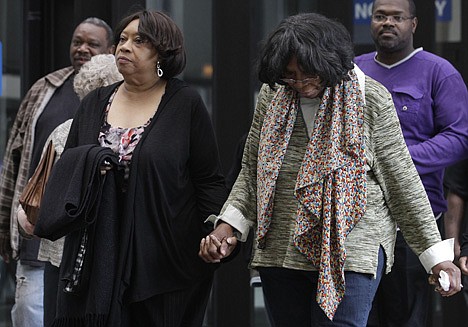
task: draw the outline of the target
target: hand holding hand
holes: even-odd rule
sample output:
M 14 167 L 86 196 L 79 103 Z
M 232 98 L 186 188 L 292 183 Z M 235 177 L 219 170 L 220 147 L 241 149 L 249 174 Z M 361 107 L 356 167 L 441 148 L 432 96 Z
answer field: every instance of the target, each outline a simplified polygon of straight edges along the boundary
M 220 260 L 229 256 L 235 248 L 237 244 L 237 239 L 233 233 L 233 228 L 229 224 L 221 222 L 213 232 L 209 235 L 201 240 L 200 247 L 199 255 L 205 262 L 210 263 L 215 263 L 220 262 Z
M 434 266 L 432 269 L 433 274 L 429 278 L 429 283 L 436 286 L 435 290 L 445 297 L 451 296 L 459 292 L 463 286 L 462 287 L 460 269 L 456 265 L 449 261 L 444 261 Z M 441 270 L 445 271 L 449 275 L 450 285 L 447 291 L 443 290 L 439 283 L 438 278 L 439 280 Z

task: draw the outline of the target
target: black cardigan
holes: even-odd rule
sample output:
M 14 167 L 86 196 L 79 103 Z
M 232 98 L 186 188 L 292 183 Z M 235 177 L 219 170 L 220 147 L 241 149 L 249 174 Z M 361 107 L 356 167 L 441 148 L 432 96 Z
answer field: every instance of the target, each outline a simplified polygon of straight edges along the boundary
M 165 93 L 151 123 L 147 127 L 133 154 L 125 203 L 124 213 L 121 223 L 120 277 L 118 281 L 119 298 L 124 303 L 141 301 L 155 295 L 187 287 L 200 280 L 211 277 L 216 265 L 204 263 L 198 256 L 199 241 L 211 231 L 203 221 L 211 214 L 218 214 L 227 197 L 227 193 L 221 169 L 217 146 L 210 118 L 201 98 L 197 92 L 178 79 L 170 79 L 167 84 Z M 85 144 L 98 143 L 98 137 L 105 115 L 105 108 L 111 95 L 119 83 L 106 87 L 97 89 L 84 98 L 73 121 L 65 149 Z

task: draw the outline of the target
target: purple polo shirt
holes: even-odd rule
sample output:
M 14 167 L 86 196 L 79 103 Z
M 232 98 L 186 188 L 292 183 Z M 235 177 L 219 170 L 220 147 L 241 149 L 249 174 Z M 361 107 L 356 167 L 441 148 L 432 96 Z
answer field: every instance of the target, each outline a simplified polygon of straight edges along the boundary
M 468 94 L 466 86 L 459 72 L 446 60 L 419 48 L 406 58 L 397 63 L 390 66 L 378 63 L 375 59 L 376 52 L 365 54 L 355 58 L 355 62 L 365 74 L 380 82 L 391 92 L 399 118 L 404 137 L 410 153 L 424 185 L 434 213 L 438 214 L 446 211 L 446 202 L 443 190 L 443 169 L 468 156 Z

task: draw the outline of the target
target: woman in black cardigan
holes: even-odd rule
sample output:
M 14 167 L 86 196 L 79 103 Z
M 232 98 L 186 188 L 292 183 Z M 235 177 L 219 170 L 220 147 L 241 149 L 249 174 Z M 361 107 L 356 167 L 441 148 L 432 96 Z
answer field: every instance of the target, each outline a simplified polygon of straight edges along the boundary
M 87 144 L 98 144 L 112 149 L 119 157 L 119 165 L 116 174 L 120 191 L 120 224 L 117 271 L 113 291 L 113 304 L 105 325 L 112 326 L 144 326 L 201 326 L 211 287 L 214 268 L 200 259 L 197 255 L 200 239 L 210 233 L 204 221 L 209 215 L 218 213 L 227 196 L 220 165 L 216 141 L 209 116 L 199 94 L 176 77 L 185 68 L 185 53 L 181 31 L 169 17 L 160 12 L 143 10 L 124 18 L 116 28 L 116 64 L 125 81 L 91 92 L 83 101 L 73 122 L 65 150 Z

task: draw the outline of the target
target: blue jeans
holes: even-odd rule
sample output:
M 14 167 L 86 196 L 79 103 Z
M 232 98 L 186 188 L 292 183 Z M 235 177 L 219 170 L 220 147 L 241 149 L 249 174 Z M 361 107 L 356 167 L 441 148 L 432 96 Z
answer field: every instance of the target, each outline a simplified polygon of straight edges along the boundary
M 316 293 L 318 276 L 318 272 L 305 271 L 282 268 L 257 268 L 260 274 L 265 303 L 271 324 L 275 327 L 293 326 L 298 327 L 326 326 L 341 327 L 365 327 L 376 291 L 384 269 L 384 255 L 382 247 L 379 252 L 379 262 L 376 279 L 371 275 L 352 272 L 345 272 L 346 289 L 344 297 L 337 310 L 334 318 L 331 322 L 316 302 Z
M 44 267 L 39 267 L 21 264 L 21 261 L 18 261 L 16 273 L 16 285 L 15 302 L 11 314 L 13 327 L 43 327 L 43 281 Z

